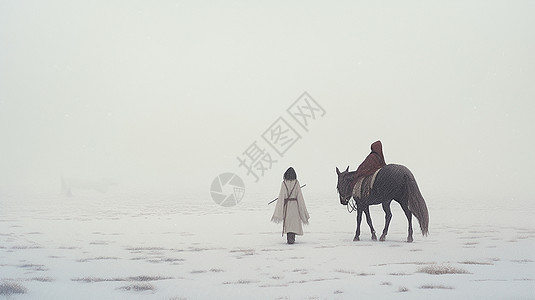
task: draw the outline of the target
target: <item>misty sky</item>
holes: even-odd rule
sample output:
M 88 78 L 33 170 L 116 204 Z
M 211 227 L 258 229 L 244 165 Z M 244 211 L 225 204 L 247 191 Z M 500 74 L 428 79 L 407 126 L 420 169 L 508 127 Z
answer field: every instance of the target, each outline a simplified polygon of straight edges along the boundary
M 535 201 L 532 183 L 535 168 L 533 122 L 535 91 L 535 3 L 531 1 L 423 1 L 386 2 L 352 1 L 329 2 L 293 1 L 225 1 L 218 4 L 206 1 L 0 1 L 0 196 L 21 192 L 59 193 L 60 177 L 107 178 L 117 183 L 116 189 L 176 193 L 200 191 L 208 198 L 211 181 L 222 172 L 234 172 L 245 181 L 248 193 L 272 191 L 277 194 L 282 174 L 289 165 L 294 166 L 302 183 L 307 183 L 307 193 L 331 193 L 336 200 L 336 167 L 355 169 L 368 153 L 371 142 L 382 139 L 386 163 L 400 163 L 412 170 L 427 201 L 502 201 L 519 205 Z M 281 116 L 290 120 L 286 109 L 306 90 L 326 112 L 312 122 L 308 131 L 282 157 L 271 154 L 277 160 L 257 183 L 236 160 L 255 140 L 270 152 L 260 135 Z

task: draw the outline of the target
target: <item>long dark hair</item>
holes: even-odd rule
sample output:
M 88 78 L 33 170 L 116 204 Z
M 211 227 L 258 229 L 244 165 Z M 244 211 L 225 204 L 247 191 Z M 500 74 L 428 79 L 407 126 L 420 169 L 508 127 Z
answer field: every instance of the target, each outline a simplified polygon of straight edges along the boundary
M 294 171 L 293 167 L 289 167 L 285 172 L 283 176 L 283 179 L 286 180 L 296 180 L 297 178 L 297 176 L 295 170 Z

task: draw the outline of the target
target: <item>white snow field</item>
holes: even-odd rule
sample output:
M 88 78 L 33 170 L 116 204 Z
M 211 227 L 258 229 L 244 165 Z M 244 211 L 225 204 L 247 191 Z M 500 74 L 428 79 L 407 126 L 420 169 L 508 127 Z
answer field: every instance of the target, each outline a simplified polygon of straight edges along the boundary
M 227 208 L 216 205 L 208 195 L 176 200 L 172 197 L 130 196 L 87 194 L 68 198 L 57 196 L 2 199 L 0 213 L 0 298 L 19 299 L 357 299 L 399 299 L 535 299 L 535 227 L 533 207 L 475 207 L 458 202 L 454 207 L 443 206 L 432 198 L 426 199 L 430 213 L 430 235 L 422 238 L 415 220 L 415 242 L 405 243 L 407 222 L 398 204 L 392 203 L 393 217 L 387 242 L 371 241 L 368 226 L 363 222 L 361 242 L 353 242 L 355 214 L 350 215 L 339 203 L 336 195 L 305 195 L 311 219 L 304 236 L 298 236 L 296 244 L 288 246 L 280 233 L 281 225 L 270 223 L 273 206 L 266 206 L 268 197 L 250 197 L 235 207 Z M 376 232 L 382 231 L 384 217 L 380 205 L 371 207 Z

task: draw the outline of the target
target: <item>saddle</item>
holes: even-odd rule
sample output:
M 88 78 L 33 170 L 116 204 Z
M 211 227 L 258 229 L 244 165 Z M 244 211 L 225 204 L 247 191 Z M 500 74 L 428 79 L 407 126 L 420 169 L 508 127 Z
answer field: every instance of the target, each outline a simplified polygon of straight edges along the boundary
M 381 168 L 380 168 L 371 175 L 366 176 L 362 176 L 359 178 L 357 180 L 353 190 L 353 195 L 357 198 L 361 199 L 370 195 L 370 192 L 373 187 L 374 182 L 377 175 Z

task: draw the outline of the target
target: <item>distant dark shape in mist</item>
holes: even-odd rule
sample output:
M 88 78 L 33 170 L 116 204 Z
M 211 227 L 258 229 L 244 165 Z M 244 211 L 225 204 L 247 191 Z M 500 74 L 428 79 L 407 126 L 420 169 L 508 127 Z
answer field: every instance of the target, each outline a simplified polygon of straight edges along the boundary
M 72 178 L 61 176 L 61 194 L 68 197 L 73 196 L 74 193 L 82 191 L 85 192 L 90 191 L 94 192 L 105 193 L 109 191 L 112 187 L 118 185 L 110 179 L 104 178 L 99 179 L 83 178 Z

